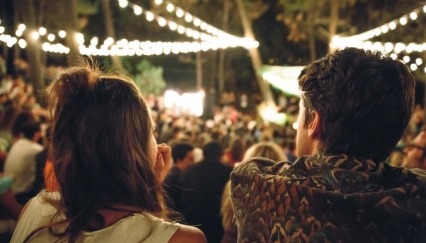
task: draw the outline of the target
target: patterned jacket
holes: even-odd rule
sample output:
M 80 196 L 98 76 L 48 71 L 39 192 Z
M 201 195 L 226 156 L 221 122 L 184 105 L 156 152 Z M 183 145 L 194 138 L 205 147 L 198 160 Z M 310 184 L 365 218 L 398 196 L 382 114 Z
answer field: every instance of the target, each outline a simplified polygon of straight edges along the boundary
M 384 163 L 376 163 L 370 160 L 339 155 L 321 156 L 317 155 L 310 157 L 300 157 L 295 163 L 277 162 L 262 158 L 255 158 L 235 168 L 231 175 L 232 187 L 232 200 L 238 232 L 238 242 L 405 242 L 426 242 L 426 170 L 409 170 L 399 167 L 393 167 Z

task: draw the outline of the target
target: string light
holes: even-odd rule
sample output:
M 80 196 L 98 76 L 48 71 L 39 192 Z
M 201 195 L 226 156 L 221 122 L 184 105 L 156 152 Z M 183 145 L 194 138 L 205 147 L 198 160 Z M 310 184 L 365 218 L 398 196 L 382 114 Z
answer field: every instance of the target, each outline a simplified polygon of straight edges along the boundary
M 405 44 L 400 42 L 396 43 L 388 42 L 382 43 L 384 42 L 379 42 L 363 41 L 365 42 L 354 43 L 346 45 L 341 48 L 350 47 L 360 48 L 366 50 L 384 52 L 390 54 L 390 58 L 397 59 L 399 54 L 403 53 L 407 54 L 402 57 L 402 61 L 408 65 L 412 61 L 416 66 L 410 64 L 409 66 L 412 71 L 420 70 L 417 67 L 424 64 L 422 57 L 413 58 L 409 56 L 415 53 L 420 53 L 426 51 L 426 43 L 411 43 Z
M 143 9 L 139 6 L 135 4 L 127 2 L 127 6 L 135 8 L 141 9 L 143 14 L 144 14 L 146 19 L 150 22 L 156 20 L 157 24 L 161 27 L 169 26 L 170 30 L 176 31 L 180 34 L 185 34 L 189 37 L 196 39 L 200 39 L 202 41 L 206 41 L 214 39 L 218 37 L 206 34 L 202 35 L 203 34 L 187 35 L 187 33 L 197 33 L 196 30 L 193 30 L 182 25 L 177 25 L 174 21 L 165 19 L 164 17 L 158 16 L 152 12 Z M 187 19 L 191 21 L 193 17 L 188 13 L 186 13 L 180 8 L 175 7 L 172 3 L 168 3 L 167 8 L 169 12 L 176 11 L 176 16 L 181 16 L 185 15 Z M 156 4 L 162 4 L 164 1 L 156 1 Z M 198 18 L 198 22 L 202 22 Z M 117 1 L 123 1 L 119 0 Z M 121 5 L 124 6 L 124 4 Z
M 155 17 L 153 13 L 148 11 L 148 13 L 147 11 L 145 15 L 148 22 L 149 20 L 151 23 L 152 19 L 153 21 Z
M 381 26 L 372 29 L 363 33 L 351 36 L 345 37 L 337 35 L 333 37 L 330 46 L 333 49 L 342 49 L 348 47 L 352 47 L 361 48 L 367 50 L 377 51 L 389 53 L 391 58 L 397 59 L 399 53 L 404 53 L 408 54 L 402 58 L 412 71 L 418 70 L 419 66 L 423 64 L 423 60 L 419 57 L 415 59 L 411 59 L 409 55 L 412 53 L 422 52 L 426 51 L 426 43 L 412 43 L 404 44 L 406 43 L 375 42 L 367 41 L 370 39 L 388 32 L 390 30 L 395 30 L 399 26 L 405 26 L 409 21 L 413 21 L 417 19 L 419 13 L 426 13 L 426 4 L 425 6 L 416 9 L 407 14 L 404 15 Z M 426 74 L 426 67 L 423 69 Z M 410 60 L 414 63 L 409 64 Z
M 176 16 L 180 18 L 184 16 L 184 11 L 182 9 L 178 8 L 176 11 Z
M 65 38 L 67 33 L 65 31 L 61 30 L 58 32 L 59 37 L 64 38 Z
M 135 4 L 131 3 L 126 0 L 118 0 L 120 7 L 124 8 L 125 7 L 129 7 L 133 8 L 134 12 L 140 13 L 145 15 L 146 20 L 150 22 L 155 20 L 160 27 L 164 27 L 168 26 L 172 31 L 176 31 L 180 34 L 185 34 L 189 28 L 181 25 L 177 26 L 177 25 L 174 21 L 163 18 L 165 17 L 158 16 L 152 12 L 144 9 L 142 7 Z M 168 3 L 166 7 L 170 13 L 176 11 L 177 16 L 185 15 L 188 20 L 192 20 L 192 16 L 188 13 L 186 13 L 182 9 L 177 7 L 171 3 Z M 218 37 L 198 34 L 190 35 L 190 37 L 199 39 L 203 41 L 207 41 L 209 39 L 213 39 Z M 163 4 L 163 1 L 155 1 L 156 4 L 159 5 Z M 196 30 L 191 30 L 188 32 L 194 33 Z M 200 20 L 197 21 L 201 22 Z
M 93 37 L 90 42 L 90 46 L 92 46 L 96 47 L 98 43 L 98 41 L 99 41 L 97 37 Z
M 42 27 L 40 27 L 38 31 L 38 33 L 42 36 L 46 35 L 47 31 L 46 28 Z
M 23 31 L 21 31 L 17 30 L 15 33 L 16 36 L 21 37 L 23 33 Z
M 42 50 L 46 52 L 50 52 L 62 54 L 68 54 L 70 50 L 69 48 L 64 46 L 65 45 L 59 44 L 53 44 L 46 42 L 45 41 L 42 45 Z
M 109 56 L 114 55 L 118 56 L 151 55 L 160 55 L 174 53 L 172 54 L 195 52 L 213 50 L 228 48 L 229 46 L 227 43 L 221 42 L 154 42 L 146 41 L 142 42 L 135 40 L 130 42 L 125 39 L 120 40 L 112 44 L 111 39 L 108 39 L 102 44 L 100 48 L 96 48 L 96 45 L 92 42 L 90 46 L 80 45 L 79 47 L 80 53 L 84 55 L 101 56 Z
M 55 40 L 56 36 L 55 35 L 50 33 L 50 34 L 47 35 L 47 39 L 51 42 L 53 42 Z
M 203 21 L 199 18 L 194 16 L 190 13 L 185 11 L 181 8 L 167 1 L 157 0 L 154 3 L 158 5 L 166 4 L 166 10 L 171 13 L 175 13 L 178 18 L 184 18 L 185 22 L 190 23 L 195 27 L 207 32 L 208 33 L 204 33 L 181 25 L 176 28 L 172 27 L 168 24 L 170 29 L 174 31 L 175 30 L 180 34 L 185 34 L 189 37 L 196 39 L 199 39 L 203 41 L 212 41 L 218 38 L 223 39 L 227 39 L 228 42 L 244 43 L 245 46 L 239 45 L 236 46 L 241 46 L 247 48 L 256 48 L 259 44 L 257 41 L 245 38 L 234 36 L 219 29 Z M 157 21 L 161 27 L 166 26 L 161 22 Z M 150 19 L 159 18 L 161 17 L 152 16 Z M 169 23 L 175 21 L 169 20 L 165 20 Z M 128 5 L 134 5 L 136 4 L 130 3 Z
M 99 37 L 92 37 L 89 47 L 84 44 L 85 40 L 84 35 L 80 33 L 72 33 L 78 44 L 81 54 L 94 55 L 117 55 L 121 56 L 144 55 L 153 55 L 185 53 L 203 51 L 214 50 L 241 46 L 247 48 L 253 48 L 259 45 L 257 41 L 247 38 L 237 37 L 224 32 L 191 15 L 175 5 L 168 3 L 167 8 L 169 12 L 175 12 L 176 16 L 185 17 L 186 22 L 192 22 L 195 26 L 199 26 L 202 30 L 206 30 L 207 34 L 184 26 L 160 16 L 156 16 L 153 12 L 145 10 L 141 7 L 125 0 L 118 0 L 120 8 L 131 7 L 136 15 L 144 14 L 146 19 L 150 21 L 156 20 L 157 24 L 162 27 L 168 26 L 171 30 L 195 39 L 201 41 L 193 42 L 152 42 L 128 41 L 124 39 L 116 42 L 111 38 L 106 38 L 98 49 Z M 58 43 L 42 42 L 42 50 L 57 53 L 68 53 L 70 48 Z M 33 39 L 37 39 L 41 36 L 47 35 L 46 39 L 52 42 L 56 39 L 56 35 L 48 32 L 46 28 L 40 27 L 38 32 L 32 32 Z M 1 41 L 5 42 L 8 46 L 13 46 L 17 41 L 17 37 L 6 36 L 2 36 Z M 26 28 L 25 24 L 20 24 L 17 29 L 16 33 L 18 37 L 23 34 Z M 61 30 L 56 34 L 61 38 L 67 37 L 67 31 Z M 156 0 L 155 3 L 159 5 L 164 3 L 162 0 Z M 20 42 L 20 46 L 26 46 L 26 42 Z
M 167 23 L 167 22 L 164 18 L 160 17 L 158 19 L 158 24 L 162 27 L 164 27 Z
M 26 27 L 24 24 L 19 24 L 17 30 L 16 29 L 15 35 L 19 37 L 22 36 L 23 32 L 25 31 Z
M 175 31 L 177 28 L 177 24 L 174 22 L 169 22 L 169 26 L 170 30 Z
M 192 23 L 195 27 L 199 27 L 203 30 L 207 30 L 208 33 L 211 34 L 216 31 L 218 37 L 219 36 L 224 36 L 229 35 L 229 34 L 219 30 L 215 27 L 209 24 L 194 16 L 190 13 L 185 11 L 182 9 L 178 7 L 176 7 L 171 3 L 167 1 L 166 2 L 162 1 L 161 0 L 161 4 L 156 2 L 157 5 L 167 4 L 166 9 L 170 12 L 174 12 L 172 11 L 174 10 L 170 11 L 169 6 L 171 5 L 175 7 L 175 12 L 176 16 L 180 18 L 184 17 L 184 20 L 189 23 Z
M 82 33 L 75 33 L 74 35 L 74 39 L 75 38 L 77 43 L 80 44 L 84 44 L 85 41 L 84 36 Z
M 119 0 L 118 3 L 119 1 L 119 5 L 122 9 L 123 8 L 127 7 L 129 3 L 128 2 L 127 0 Z
M 362 41 L 364 42 L 359 42 L 345 43 L 347 44 L 341 46 L 342 49 L 348 47 L 352 47 L 359 48 L 367 50 L 377 51 L 389 53 L 393 52 L 398 53 L 404 52 L 408 53 L 417 52 L 422 52 L 426 51 L 426 42 L 424 43 L 410 43 L 406 44 L 399 42 L 395 43 L 389 42 L 380 42 Z
M 110 37 L 106 38 L 100 48 L 96 48 L 99 42 L 99 37 L 93 37 L 90 41 L 90 45 L 88 46 L 84 45 L 84 35 L 80 33 L 74 33 L 73 36 L 80 45 L 79 48 L 80 54 L 87 55 L 99 56 L 97 55 L 108 56 L 114 55 L 121 56 L 146 55 L 153 55 L 172 54 L 195 52 L 222 49 L 230 47 L 235 47 L 235 45 L 231 45 L 225 41 L 218 39 L 214 39 L 214 41 L 204 42 L 153 42 L 147 41 L 141 42 L 136 40 L 130 41 L 123 39 L 116 41 Z M 43 51 L 55 53 L 60 53 L 65 54 L 69 53 L 70 49 L 62 44 L 56 43 L 43 42 L 41 45 Z M 0 37 L 0 41 L 6 43 L 10 48 L 18 42 L 18 43 L 21 48 L 25 48 L 27 44 L 25 40 L 16 38 L 9 35 L 2 34 Z M 183 28 L 187 35 L 202 35 L 197 31 Z M 46 38 L 51 42 L 55 39 L 55 35 L 51 33 L 47 33 L 46 29 Z M 67 33 L 64 31 L 59 31 L 59 35 L 65 37 Z M 33 30 L 32 35 L 40 37 L 39 33 Z M 1 26 L 3 30 L 5 28 Z
M 143 10 L 142 9 L 142 8 L 138 6 L 135 6 L 133 7 L 135 15 L 141 15 Z
M 185 21 L 189 23 L 189 21 L 190 23 L 193 19 L 192 15 L 187 13 L 186 15 L 185 13 Z
M 24 39 L 20 39 L 18 42 L 19 45 L 22 49 L 26 47 L 27 45 L 26 41 Z
M 38 40 L 40 36 L 40 34 L 38 32 L 34 31 L 31 33 L 31 38 L 34 40 Z
M 173 4 L 169 3 L 167 4 L 167 8 L 166 8 L 168 12 L 170 12 L 174 11 L 175 7 Z
M 332 41 L 329 46 L 333 49 L 340 49 L 344 46 L 348 46 L 357 45 L 354 43 L 366 41 L 374 37 L 376 37 L 388 32 L 390 30 L 395 30 L 399 25 L 403 26 L 407 24 L 409 20 L 412 21 L 418 19 L 418 13 L 420 13 L 422 8 L 424 13 L 426 13 L 426 5 L 422 6 L 424 7 L 420 7 L 412 11 L 408 14 L 406 14 L 397 19 L 391 21 L 385 24 L 367 31 L 360 34 L 355 35 L 346 37 L 344 37 L 337 35 L 332 38 Z
M 408 56 L 404 56 L 402 60 L 406 63 L 409 63 L 410 61 L 410 57 Z
M 390 22 L 389 25 L 388 24 L 390 30 L 392 30 L 396 29 L 397 25 L 395 22 Z

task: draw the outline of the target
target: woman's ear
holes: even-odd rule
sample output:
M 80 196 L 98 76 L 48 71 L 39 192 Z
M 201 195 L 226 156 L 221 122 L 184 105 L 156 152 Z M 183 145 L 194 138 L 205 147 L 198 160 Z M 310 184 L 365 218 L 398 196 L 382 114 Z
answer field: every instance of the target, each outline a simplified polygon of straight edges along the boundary
M 321 119 L 319 113 L 315 111 L 313 111 L 312 114 L 312 119 L 308 126 L 308 136 L 312 138 L 318 138 L 320 134 L 321 123 Z

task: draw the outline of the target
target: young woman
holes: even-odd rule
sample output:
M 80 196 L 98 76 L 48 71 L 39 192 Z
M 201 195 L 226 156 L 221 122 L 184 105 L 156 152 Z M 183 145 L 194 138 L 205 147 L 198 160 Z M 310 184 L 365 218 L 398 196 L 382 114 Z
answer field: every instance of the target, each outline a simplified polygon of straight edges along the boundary
M 99 71 L 86 67 L 74 67 L 65 71 L 53 85 L 50 96 L 51 100 L 50 104 L 53 115 L 52 133 L 53 163 L 54 170 L 60 188 L 58 192 L 44 191 L 30 201 L 25 207 L 13 236 L 12 242 L 206 242 L 204 234 L 196 228 L 168 221 L 167 212 L 164 206 L 161 183 L 171 166 L 170 147 L 164 144 L 157 145 L 154 136 L 154 125 L 148 108 L 138 89 L 132 80 L 122 76 L 103 75 Z

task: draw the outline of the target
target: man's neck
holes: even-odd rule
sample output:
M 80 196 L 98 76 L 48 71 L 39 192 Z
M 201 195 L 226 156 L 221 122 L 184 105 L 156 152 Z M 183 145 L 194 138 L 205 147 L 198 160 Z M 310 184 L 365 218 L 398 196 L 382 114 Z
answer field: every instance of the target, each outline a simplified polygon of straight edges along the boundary
M 181 162 L 179 162 L 175 164 L 175 167 L 182 171 L 183 171 L 188 167 L 186 166 L 185 165 L 185 164 Z

